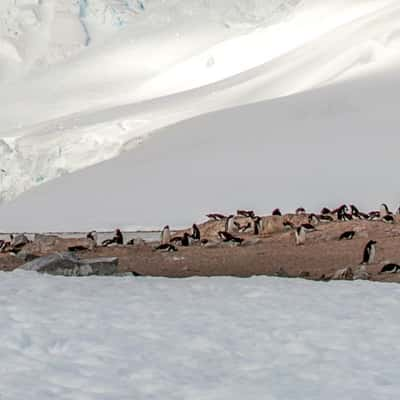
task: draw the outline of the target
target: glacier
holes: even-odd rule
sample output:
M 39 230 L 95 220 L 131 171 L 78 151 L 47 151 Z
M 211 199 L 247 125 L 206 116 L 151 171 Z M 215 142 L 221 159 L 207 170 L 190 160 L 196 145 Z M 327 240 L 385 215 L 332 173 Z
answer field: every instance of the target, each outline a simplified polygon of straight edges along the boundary
M 0 208 L 0 230 L 36 230 L 110 228 L 120 224 L 125 227 L 154 227 L 166 219 L 174 225 L 187 224 L 210 208 L 227 209 L 241 205 L 269 211 L 278 204 L 290 208 L 302 203 L 317 207 L 324 201 L 318 189 L 329 189 L 330 203 L 344 197 L 371 208 L 384 200 L 398 206 L 398 191 L 389 184 L 394 178 L 393 162 L 387 158 L 379 158 L 376 169 L 369 161 L 377 142 L 397 144 L 393 132 L 398 123 L 394 105 L 398 100 L 395 85 L 399 60 L 399 4 L 389 0 L 343 0 L 327 3 L 320 0 L 236 1 L 157 1 L 129 2 L 100 0 L 83 2 L 62 0 L 27 1 L 21 3 L 7 2 L 1 5 L 0 76 L 0 199 L 4 202 Z M 314 136 L 313 155 L 318 161 L 316 170 L 307 164 L 308 149 L 299 144 L 298 151 L 304 151 L 305 168 L 311 168 L 313 174 L 303 173 L 302 187 L 308 188 L 294 199 L 297 180 L 289 175 L 302 161 L 297 158 L 295 134 L 308 135 Z M 261 155 L 284 151 L 287 146 L 291 155 L 284 162 Z M 170 209 L 187 192 L 196 194 L 190 204 Z M 365 176 L 382 176 L 376 184 L 382 192 L 370 189 Z M 257 196 L 249 197 L 234 189 L 244 183 L 246 193 L 256 187 Z M 335 150 L 339 140 L 342 144 L 331 157 L 321 158 L 331 144 Z M 146 195 L 158 200 L 166 190 L 170 196 L 163 202 L 145 201 Z M 117 210 L 109 205 L 116 194 L 124 206 Z M 208 142 L 208 147 L 193 153 L 193 143 Z M 240 135 L 226 117 L 242 128 L 243 138 L 232 140 Z M 232 174 L 222 172 L 227 162 L 238 165 L 231 167 Z M 57 217 L 56 210 L 55 204 L 62 204 L 63 212 Z M 206 201 L 205 191 L 219 193 Z M 286 141 L 274 148 L 278 135 Z M 296 104 L 300 101 L 310 105 L 309 110 Z M 242 143 L 245 139 L 254 144 L 250 149 Z M 359 191 L 349 184 L 361 182 Z M 346 160 L 344 154 L 351 159 L 352 170 Z M 343 139 L 339 130 L 347 129 Z

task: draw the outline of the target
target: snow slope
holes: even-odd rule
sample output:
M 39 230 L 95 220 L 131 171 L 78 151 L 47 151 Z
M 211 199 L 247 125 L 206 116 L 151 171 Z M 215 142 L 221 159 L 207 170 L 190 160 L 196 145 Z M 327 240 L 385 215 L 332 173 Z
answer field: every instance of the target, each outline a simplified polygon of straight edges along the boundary
M 399 95 L 395 89 L 400 83 L 400 74 L 395 70 L 376 76 L 372 79 L 346 82 L 283 98 L 208 114 L 165 128 L 138 147 L 114 159 L 55 180 L 31 190 L 0 210 L 0 221 L 4 229 L 27 230 L 32 226 L 39 230 L 63 230 L 101 228 L 116 226 L 127 228 L 159 227 L 167 223 L 176 226 L 187 226 L 211 211 L 229 212 L 238 208 L 255 208 L 257 212 L 269 212 L 278 206 L 285 210 L 292 210 L 301 205 L 317 210 L 324 206 L 332 207 L 345 201 L 358 203 L 361 208 L 375 208 L 385 199 L 391 207 L 398 206 L 400 191 L 392 182 L 396 182 L 400 139 L 397 134 L 399 122 L 397 110 Z
M 33 272 L 0 273 L 0 291 L 1 295 L 0 391 L 6 400 L 35 399 L 119 399 L 234 399 L 335 400 L 339 398 L 371 400 L 396 398 L 400 388 L 397 371 L 399 346 L 398 285 L 363 282 L 318 283 L 301 280 L 257 277 L 249 279 L 221 278 L 197 278 L 178 280 L 159 278 L 89 278 L 79 279 L 43 276 Z
M 370 207 L 383 200 L 397 202 L 398 194 L 391 185 L 393 160 L 378 153 L 376 143 L 390 143 L 389 155 L 396 144 L 394 132 L 398 121 L 394 105 L 399 99 L 394 83 L 398 82 L 400 5 L 395 1 L 343 0 L 328 3 L 318 0 L 263 2 L 196 2 L 147 3 L 135 10 L 135 23 L 123 23 L 123 29 L 100 23 L 95 12 L 78 16 L 90 34 L 92 42 L 76 55 L 55 61 L 49 67 L 32 69 L 19 80 L 8 79 L 1 85 L 0 100 L 5 106 L 0 111 L 0 154 L 1 158 L 0 197 L 10 200 L 31 187 L 58 177 L 62 178 L 43 185 L 0 208 L 1 230 L 35 230 L 109 228 L 118 225 L 128 227 L 158 227 L 164 219 L 173 224 L 186 224 L 210 208 L 229 209 L 244 205 L 268 211 L 277 205 L 293 207 L 301 203 L 312 206 L 322 201 L 334 201 L 345 196 Z M 374 184 L 383 189 L 379 193 L 366 184 L 355 187 L 354 182 L 366 183 L 369 173 L 384 177 Z M 239 182 L 257 195 L 250 196 L 237 190 Z M 73 172 L 112 158 L 114 160 L 77 173 Z M 239 108 L 195 118 L 199 115 L 238 106 Z M 188 192 L 191 200 L 177 205 Z M 299 195 L 298 182 L 308 189 Z M 373 155 L 380 162 L 375 166 L 369 161 Z M 298 168 L 299 158 L 305 164 L 303 170 Z M 233 163 L 229 171 L 220 166 Z M 352 158 L 347 165 L 344 155 Z M 112 204 L 117 197 L 120 207 Z M 56 211 L 62 203 L 64 212 Z

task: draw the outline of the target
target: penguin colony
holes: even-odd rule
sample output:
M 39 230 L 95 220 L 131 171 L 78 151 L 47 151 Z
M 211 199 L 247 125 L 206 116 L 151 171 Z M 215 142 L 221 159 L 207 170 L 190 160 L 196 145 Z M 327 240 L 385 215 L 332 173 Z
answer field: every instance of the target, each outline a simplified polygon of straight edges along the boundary
M 294 245 L 299 246 L 305 245 L 308 234 L 317 230 L 316 225 L 325 224 L 336 221 L 352 221 L 357 220 L 380 221 L 387 224 L 395 224 L 395 217 L 384 202 L 378 211 L 374 210 L 367 213 L 362 212 L 353 204 L 349 206 L 344 204 L 332 210 L 325 207 L 321 209 L 319 214 L 312 213 L 307 215 L 306 210 L 302 207 L 296 208 L 295 215 L 306 217 L 308 221 L 297 226 L 288 220 L 283 220 L 282 223 L 285 230 L 294 231 Z M 237 210 L 236 214 L 225 215 L 220 213 L 211 213 L 206 215 L 209 220 L 223 223 L 224 229 L 217 232 L 217 236 L 221 243 L 227 243 L 239 246 L 244 243 L 245 239 L 237 235 L 241 233 L 260 235 L 263 230 L 263 219 L 252 210 Z M 210 239 L 202 238 L 199 227 L 193 223 L 190 233 L 185 231 L 181 236 L 172 237 L 169 225 L 164 226 L 161 232 L 160 243 L 153 251 L 174 252 L 178 251 L 178 247 L 187 247 L 197 244 L 204 246 L 210 243 Z M 362 257 L 361 264 L 366 266 L 375 262 L 377 241 L 369 240 L 365 245 Z M 102 246 L 123 244 L 123 237 L 120 229 L 116 229 L 114 237 L 103 241 Z M 400 272 L 400 265 L 393 263 L 382 266 L 381 273 L 395 273 Z M 337 239 L 341 241 L 350 241 L 358 234 L 353 230 L 346 230 Z M 281 209 L 277 208 L 272 211 L 272 216 L 284 218 Z M 97 243 L 97 233 L 93 231 L 86 236 Z M 0 249 L 7 245 L 5 241 L 0 241 Z M 125 244 L 134 245 L 134 238 Z M 396 213 L 400 215 L 400 207 Z

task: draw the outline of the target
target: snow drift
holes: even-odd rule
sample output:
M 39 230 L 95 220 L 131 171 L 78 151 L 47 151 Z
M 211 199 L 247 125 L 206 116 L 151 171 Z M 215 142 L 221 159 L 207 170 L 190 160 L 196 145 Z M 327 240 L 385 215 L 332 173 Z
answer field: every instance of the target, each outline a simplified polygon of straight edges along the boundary
M 157 278 L 58 278 L 26 272 L 0 273 L 1 319 L 0 367 L 2 372 L 0 390 L 8 400 L 33 399 L 139 399 L 236 399 L 335 400 L 339 398 L 372 400 L 396 398 L 400 388 L 397 371 L 399 324 L 398 301 L 400 287 L 396 284 L 379 284 L 367 282 L 348 282 L 325 283 L 260 277 L 248 279 L 220 278 L 196 278 L 180 280 Z

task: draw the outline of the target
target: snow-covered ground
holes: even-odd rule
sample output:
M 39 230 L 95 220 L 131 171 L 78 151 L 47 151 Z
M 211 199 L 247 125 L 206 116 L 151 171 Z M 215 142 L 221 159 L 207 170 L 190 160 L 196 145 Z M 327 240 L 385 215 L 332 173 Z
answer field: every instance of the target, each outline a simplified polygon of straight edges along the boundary
M 300 0 L 248 1 L 155 0 L 141 1 L 81 0 L 9 1 L 1 2 L 0 15 L 0 199 L 12 201 L 0 207 L 0 230 L 84 230 L 92 228 L 157 228 L 164 223 L 185 225 L 211 209 L 226 210 L 243 206 L 269 211 L 275 207 L 319 207 L 324 202 L 353 201 L 372 208 L 384 200 L 397 207 L 400 195 L 392 183 L 396 178 L 395 152 L 400 118 L 396 108 L 400 98 L 398 90 L 400 57 L 400 5 L 397 0 Z M 38 188 L 14 200 L 20 194 L 40 184 Z
M 317 283 L 301 280 L 257 277 L 249 279 L 221 278 L 195 278 L 179 280 L 160 278 L 90 278 L 79 279 L 44 276 L 32 272 L 0 273 L 1 322 L 0 365 L 0 393 L 3 400 L 104 399 L 110 400 L 151 399 L 202 399 L 335 400 L 339 399 L 366 400 L 391 400 L 397 398 L 400 388 L 398 370 L 400 322 L 398 312 L 400 289 L 399 285 L 362 282 Z

